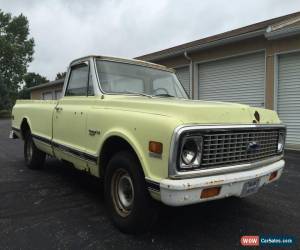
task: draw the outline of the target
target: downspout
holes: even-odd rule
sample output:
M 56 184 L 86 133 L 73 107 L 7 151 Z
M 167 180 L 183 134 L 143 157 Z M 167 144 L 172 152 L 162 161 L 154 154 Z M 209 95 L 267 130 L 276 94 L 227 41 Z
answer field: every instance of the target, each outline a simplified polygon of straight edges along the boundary
M 190 93 L 188 93 L 191 99 L 194 99 L 194 80 L 193 82 L 194 76 L 194 72 L 193 61 L 191 57 L 189 56 L 188 55 L 187 51 L 184 51 L 184 57 L 188 60 L 190 61 L 189 67 L 190 79 Z

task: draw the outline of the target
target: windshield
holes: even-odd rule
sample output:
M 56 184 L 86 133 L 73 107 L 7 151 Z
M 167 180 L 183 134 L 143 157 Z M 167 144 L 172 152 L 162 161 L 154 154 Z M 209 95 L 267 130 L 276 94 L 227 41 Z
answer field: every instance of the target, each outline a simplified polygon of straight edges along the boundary
M 102 91 L 103 90 L 106 93 L 114 93 L 137 94 L 143 95 L 167 97 L 188 98 L 188 97 L 180 83 L 177 78 L 175 74 L 171 72 L 148 67 L 144 66 L 126 63 L 101 60 L 97 60 L 97 69 Z

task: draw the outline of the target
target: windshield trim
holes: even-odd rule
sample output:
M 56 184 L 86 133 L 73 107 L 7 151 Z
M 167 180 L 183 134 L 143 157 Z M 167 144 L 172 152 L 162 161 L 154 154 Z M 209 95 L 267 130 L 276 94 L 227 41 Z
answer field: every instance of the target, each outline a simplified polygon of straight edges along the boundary
M 128 59 L 109 57 L 95 57 L 95 61 L 107 61 L 111 62 L 122 63 L 127 64 L 141 66 L 156 69 L 173 73 L 175 73 L 175 70 L 171 68 L 168 68 L 165 66 L 149 62 L 138 60 L 132 59 Z
M 135 96 L 148 97 L 146 98 L 152 97 L 152 98 L 156 97 L 160 98 L 164 98 L 164 97 L 152 95 L 142 94 L 136 93 L 116 92 L 108 92 L 104 91 L 101 85 L 98 69 L 97 65 L 97 61 L 104 61 L 120 63 L 126 64 L 139 66 L 142 67 L 150 68 L 167 72 L 175 74 L 175 70 L 166 68 L 155 67 L 154 63 L 152 68 L 150 63 L 149 66 L 147 63 L 143 64 L 144 63 L 137 63 L 134 61 L 127 60 L 123 60 L 118 58 L 104 58 L 98 57 L 94 58 L 94 67 L 96 72 L 96 76 L 99 88 L 101 93 L 107 95 L 120 95 L 131 96 Z M 177 97 L 175 96 L 171 98 L 189 99 L 191 99 L 190 98 L 186 91 L 179 80 L 177 79 L 178 80 L 181 87 L 186 97 Z

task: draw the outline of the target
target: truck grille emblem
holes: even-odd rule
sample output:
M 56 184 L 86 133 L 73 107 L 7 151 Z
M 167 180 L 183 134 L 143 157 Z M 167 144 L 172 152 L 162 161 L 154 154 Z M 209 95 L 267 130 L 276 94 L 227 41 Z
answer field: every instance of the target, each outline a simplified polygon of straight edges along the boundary
M 257 152 L 260 148 L 260 144 L 258 142 L 254 141 L 252 142 L 250 142 L 247 147 L 247 151 L 248 153 Z

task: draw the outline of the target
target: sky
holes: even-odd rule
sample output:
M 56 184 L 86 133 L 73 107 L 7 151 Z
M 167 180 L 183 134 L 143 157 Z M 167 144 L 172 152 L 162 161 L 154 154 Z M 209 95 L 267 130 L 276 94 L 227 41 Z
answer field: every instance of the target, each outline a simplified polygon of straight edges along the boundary
M 54 80 L 56 73 L 66 71 L 68 64 L 76 58 L 92 54 L 131 58 L 160 50 L 251 24 L 261 21 L 295 12 L 300 11 L 300 0 L 148 0 L 91 0 L 87 1 L 81 0 L 0 0 L 0 9 L 15 15 L 22 13 L 29 19 L 30 35 L 35 41 L 35 47 L 34 60 L 29 66 L 28 72 L 35 72 L 45 76 L 50 80 Z

